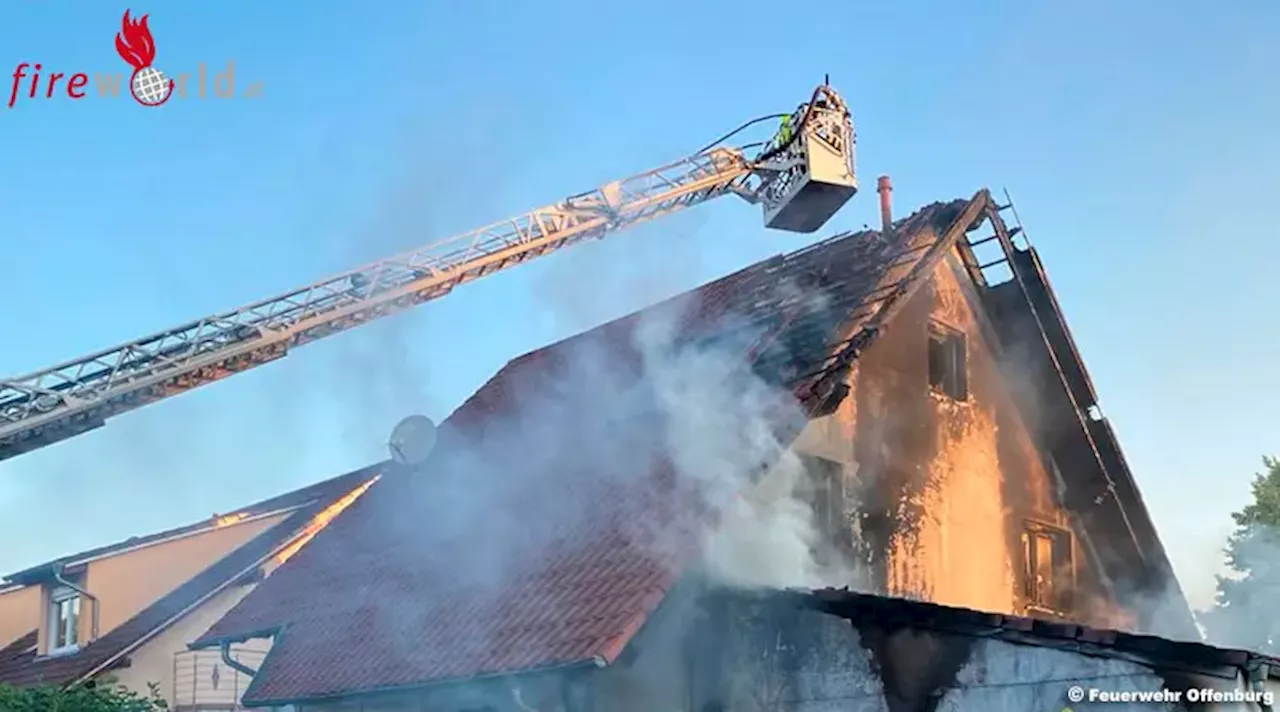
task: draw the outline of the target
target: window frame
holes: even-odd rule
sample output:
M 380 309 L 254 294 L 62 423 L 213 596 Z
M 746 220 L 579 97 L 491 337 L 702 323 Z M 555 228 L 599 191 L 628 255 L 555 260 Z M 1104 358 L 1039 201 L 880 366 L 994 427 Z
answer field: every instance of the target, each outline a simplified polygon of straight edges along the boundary
M 967 402 L 970 396 L 968 335 L 963 331 L 937 320 L 929 320 L 927 332 L 927 371 L 930 391 L 956 402 Z M 938 367 L 940 374 L 935 371 L 935 354 L 941 354 L 942 362 Z
M 1025 520 L 1020 536 L 1020 542 L 1022 546 L 1020 576 L 1021 594 L 1028 612 L 1046 614 L 1058 617 L 1068 616 L 1072 611 L 1076 577 L 1076 566 L 1073 534 L 1069 528 L 1036 520 Z M 1035 542 L 1040 538 L 1048 539 L 1050 544 L 1050 601 L 1043 601 L 1038 594 L 1037 579 L 1040 563 L 1036 554 Z
M 59 585 L 51 589 L 48 598 L 47 643 L 48 655 L 60 655 L 73 653 L 79 650 L 78 640 L 83 604 L 83 596 L 73 588 L 63 585 Z M 71 642 L 59 645 L 67 632 L 61 624 L 61 613 L 64 605 L 70 606 L 73 619 L 71 623 Z

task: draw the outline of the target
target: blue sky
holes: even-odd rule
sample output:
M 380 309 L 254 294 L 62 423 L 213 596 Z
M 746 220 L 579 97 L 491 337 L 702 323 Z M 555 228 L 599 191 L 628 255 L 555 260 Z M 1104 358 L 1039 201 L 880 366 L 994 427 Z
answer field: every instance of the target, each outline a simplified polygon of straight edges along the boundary
M 827 72 L 856 113 L 863 193 L 815 237 L 764 231 L 756 210 L 731 199 L 485 280 L 415 312 L 301 349 L 282 362 L 117 419 L 95 433 L 0 464 L 0 570 L 200 518 L 381 458 L 387 431 L 401 415 L 420 410 L 440 419 L 511 357 L 822 235 L 875 222 L 874 175 L 892 173 L 898 210 L 1007 185 L 1041 254 L 1184 585 L 1199 602 L 1210 592 L 1217 551 L 1263 453 L 1280 451 L 1274 358 L 1280 326 L 1270 287 L 1280 249 L 1271 227 L 1280 174 L 1278 5 L 1260 0 L 1214 3 L 1130 1 L 834 3 L 809 13 L 766 2 L 434 2 L 365 4 L 313 1 L 307 7 L 239 1 L 133 6 L 151 14 L 159 69 L 175 73 L 234 62 L 238 82 L 262 81 L 263 96 L 250 100 L 186 100 L 148 111 L 125 100 L 24 100 L 0 113 L 0 205 L 6 218 L 0 246 L 7 298 L 0 310 L 0 373 L 16 375 L 296 286 L 357 263 L 478 226 L 677 158 L 748 118 L 794 107 Z M 124 5 L 63 0 L 10 7 L 0 65 L 41 62 L 48 71 L 123 72 L 112 42 Z

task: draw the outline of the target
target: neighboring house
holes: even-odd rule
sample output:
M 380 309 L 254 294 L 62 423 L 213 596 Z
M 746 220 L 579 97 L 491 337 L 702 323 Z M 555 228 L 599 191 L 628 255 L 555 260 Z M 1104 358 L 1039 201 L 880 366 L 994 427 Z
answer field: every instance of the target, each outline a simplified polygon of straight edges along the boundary
M 447 419 L 431 458 L 417 469 L 391 471 L 293 561 L 238 604 L 193 644 L 193 650 L 273 639 L 244 699 L 247 705 L 300 705 L 303 710 L 758 710 L 730 692 L 707 661 L 733 658 L 705 626 L 746 624 L 728 605 L 712 605 L 724 581 L 706 534 L 727 516 L 721 471 L 763 472 L 748 498 L 778 486 L 786 457 L 757 445 L 762 438 L 780 441 L 806 465 L 801 491 L 822 540 L 804 539 L 781 563 L 812 559 L 834 571 L 852 568 L 863 590 L 987 612 L 990 624 L 983 647 L 994 647 L 997 627 L 1026 628 L 1025 616 L 1199 639 L 1192 618 L 1113 433 L 1096 408 L 1097 400 L 1034 251 L 1018 248 L 987 190 L 970 199 L 934 204 L 885 229 L 841 236 L 742 270 L 678 298 L 512 361 Z M 785 636 L 781 628 L 735 672 L 755 678 Z M 762 537 L 746 549 L 746 564 L 764 564 L 783 537 Z M 1029 668 L 999 672 L 1029 681 L 1047 679 Z M 906 649 L 898 652 L 923 665 L 929 656 Z M 897 710 L 927 710 L 927 696 Z M 865 606 L 891 606 L 889 599 L 865 598 Z M 995 246 L 994 261 L 976 255 Z
M 221 651 L 191 652 L 186 646 L 313 537 L 339 511 L 368 489 L 377 472 L 366 468 L 187 526 L 71 555 L 5 577 L 0 593 L 0 683 L 20 686 L 84 684 L 108 675 L 132 690 L 145 694 L 153 683 L 173 710 L 234 709 L 248 679 L 221 660 Z M 251 662 L 262 659 L 267 646 L 251 644 L 234 648 L 234 658 Z

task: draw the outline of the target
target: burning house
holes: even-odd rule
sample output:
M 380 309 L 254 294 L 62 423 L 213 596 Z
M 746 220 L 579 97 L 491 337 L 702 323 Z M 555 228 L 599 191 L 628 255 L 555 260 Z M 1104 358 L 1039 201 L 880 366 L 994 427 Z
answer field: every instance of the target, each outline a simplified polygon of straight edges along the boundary
M 933 205 L 894 222 L 883 183 L 883 229 L 840 236 L 757 264 L 662 304 L 513 360 L 446 419 L 432 455 L 418 467 L 387 467 L 378 483 L 191 645 L 197 649 L 270 641 L 243 704 L 320 710 L 893 710 L 1052 708 L 1076 701 L 1067 688 L 1179 692 L 1168 708 L 1210 700 L 1231 705 L 1263 701 L 1273 660 L 1200 645 L 1194 622 L 1034 250 L 1021 246 L 989 194 Z

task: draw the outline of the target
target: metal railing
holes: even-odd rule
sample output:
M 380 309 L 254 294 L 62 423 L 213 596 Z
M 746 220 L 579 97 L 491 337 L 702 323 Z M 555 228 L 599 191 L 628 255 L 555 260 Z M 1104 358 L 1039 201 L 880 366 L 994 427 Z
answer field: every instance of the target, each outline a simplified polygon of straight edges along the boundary
M 183 651 L 174 655 L 172 709 L 176 712 L 232 712 L 245 709 L 240 703 L 241 697 L 251 681 L 250 677 L 231 668 L 222 660 L 220 650 Z M 232 657 L 251 668 L 258 669 L 266 655 L 265 651 L 232 646 Z

